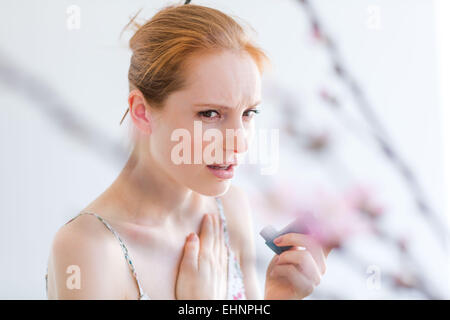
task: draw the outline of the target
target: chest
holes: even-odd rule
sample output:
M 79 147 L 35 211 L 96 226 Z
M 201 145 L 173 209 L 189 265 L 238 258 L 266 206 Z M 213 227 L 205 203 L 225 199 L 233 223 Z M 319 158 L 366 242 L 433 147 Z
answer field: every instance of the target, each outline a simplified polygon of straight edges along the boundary
M 138 278 L 144 291 L 152 299 L 175 300 L 175 288 L 179 265 L 182 258 L 182 254 L 184 245 L 184 241 L 177 241 L 173 239 L 169 242 L 158 246 L 150 245 L 145 247 L 138 245 L 132 245 L 130 249 L 133 255 L 132 258 Z
M 136 273 L 142 288 L 147 295 L 152 299 L 171 300 L 176 300 L 175 294 L 176 282 L 185 244 L 185 235 L 190 232 L 173 232 L 161 231 L 146 235 L 144 239 L 134 236 L 127 230 L 122 230 L 122 237 L 128 248 L 129 254 L 135 268 Z M 239 262 L 239 257 L 237 245 L 234 241 L 233 233 L 228 230 L 230 246 Z M 136 295 L 137 291 L 134 279 L 129 272 L 129 278 L 132 282 L 128 287 L 129 296 L 132 297 Z M 225 277 L 228 270 L 228 266 L 225 272 Z

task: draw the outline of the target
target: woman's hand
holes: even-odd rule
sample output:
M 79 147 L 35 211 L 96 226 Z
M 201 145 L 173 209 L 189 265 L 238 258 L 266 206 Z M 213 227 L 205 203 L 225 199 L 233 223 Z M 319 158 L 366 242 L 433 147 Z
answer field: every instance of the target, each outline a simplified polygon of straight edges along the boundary
M 281 241 L 274 243 L 278 246 L 293 246 L 293 247 L 273 257 L 268 267 L 266 274 L 265 299 L 270 300 L 281 300 L 302 299 L 312 293 L 315 287 L 320 283 L 321 277 L 325 272 L 326 268 L 326 258 L 331 249 L 324 249 L 310 236 L 298 233 L 290 233 L 277 237 Z
M 217 214 L 205 214 L 203 218 L 199 238 L 195 233 L 191 233 L 187 238 L 184 248 L 183 256 L 180 264 L 175 287 L 175 296 L 177 300 L 185 300 L 190 299 L 194 300 L 201 299 L 225 299 L 227 287 L 227 272 L 228 254 L 224 239 L 223 226 Z

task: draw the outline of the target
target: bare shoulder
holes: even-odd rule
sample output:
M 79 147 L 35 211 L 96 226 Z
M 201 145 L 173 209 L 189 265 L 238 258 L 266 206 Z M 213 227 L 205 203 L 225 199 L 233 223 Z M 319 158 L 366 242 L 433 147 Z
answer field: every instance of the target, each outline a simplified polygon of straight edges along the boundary
M 48 269 L 48 295 L 50 299 L 123 299 L 125 290 L 121 281 L 111 281 L 122 274 L 123 265 L 126 266 L 119 244 L 110 231 L 94 216 L 85 214 L 62 226 L 54 236 L 50 253 Z

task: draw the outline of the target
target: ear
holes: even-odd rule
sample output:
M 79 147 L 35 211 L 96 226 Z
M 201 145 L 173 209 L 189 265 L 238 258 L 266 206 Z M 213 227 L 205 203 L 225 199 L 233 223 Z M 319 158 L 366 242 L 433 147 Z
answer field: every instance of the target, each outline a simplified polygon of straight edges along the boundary
M 151 134 L 151 121 L 150 108 L 141 91 L 134 89 L 129 94 L 128 102 L 129 106 L 129 112 L 133 122 L 139 130 L 143 133 L 147 134 Z

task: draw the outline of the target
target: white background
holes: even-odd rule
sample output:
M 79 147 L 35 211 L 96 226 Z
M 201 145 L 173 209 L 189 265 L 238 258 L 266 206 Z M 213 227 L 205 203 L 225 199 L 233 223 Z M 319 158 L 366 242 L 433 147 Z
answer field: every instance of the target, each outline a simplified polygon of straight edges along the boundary
M 115 178 L 126 161 L 125 157 L 114 157 L 98 143 L 102 141 L 114 141 L 125 147 L 128 140 L 126 126 L 119 127 L 119 122 L 127 106 L 127 75 L 130 53 L 126 47 L 129 34 L 118 40 L 119 33 L 130 17 L 141 7 L 145 8 L 141 16 L 149 17 L 168 1 L 3 1 L 0 5 L 0 61 L 7 59 L 16 67 L 53 88 L 68 109 L 83 124 L 104 134 L 106 140 L 92 138 L 89 143 L 59 124 L 41 105 L 14 86 L 4 82 L 0 83 L 0 144 L 1 148 L 0 167 L 0 299 L 45 299 L 44 275 L 52 237 L 58 228 L 103 191 Z M 450 74 L 449 69 L 450 10 L 448 1 L 410 0 L 387 1 L 322 0 L 313 2 L 328 30 L 337 41 L 348 66 L 361 83 L 398 149 L 415 170 L 428 198 L 436 211 L 449 217 L 448 188 L 444 189 L 444 171 L 450 184 L 449 169 L 443 170 L 449 159 L 448 131 Z M 238 16 L 249 22 L 257 32 L 260 45 L 269 53 L 276 69 L 266 77 L 297 93 L 312 118 L 326 120 L 327 115 L 317 107 L 315 85 L 331 81 L 326 60 L 308 39 L 305 17 L 297 1 L 236 1 L 195 1 Z M 351 158 L 361 165 L 353 167 L 357 175 L 384 188 L 384 194 L 393 210 L 390 228 L 394 232 L 419 232 L 412 242 L 418 257 L 423 256 L 423 263 L 435 291 L 449 298 L 448 256 L 442 255 L 430 234 L 420 233 L 423 223 L 414 210 L 392 169 L 360 150 L 360 145 L 350 144 L 341 146 L 343 157 Z M 322 292 L 338 293 L 341 298 L 421 298 L 414 293 L 383 290 L 373 293 L 365 287 L 366 274 L 351 273 L 339 257 L 330 255 L 327 275 L 321 285 Z M 76 4 L 81 10 L 81 29 L 69 30 L 66 26 L 66 8 Z M 266 222 L 258 220 L 258 213 L 254 212 L 255 232 L 258 254 L 268 261 L 270 253 L 256 233 Z M 380 30 L 367 28 L 368 6 L 380 7 Z M 374 243 L 364 247 L 364 251 L 376 255 L 381 249 Z M 40 92 L 42 100 L 52 100 L 51 92 Z M 313 171 L 305 170 L 301 175 L 314 181 Z M 261 286 L 265 265 L 259 265 Z M 252 183 L 237 179 L 236 183 L 244 186 Z M 298 170 L 294 165 L 285 170 Z

